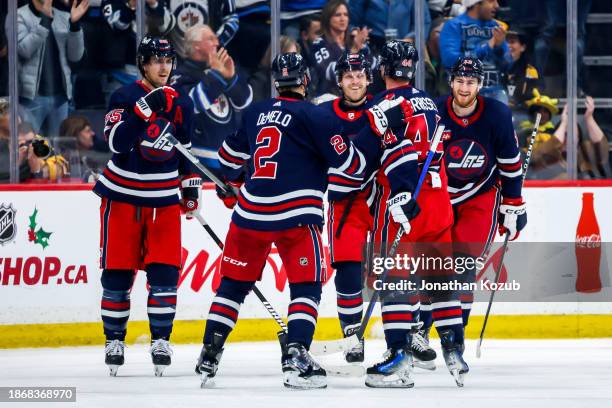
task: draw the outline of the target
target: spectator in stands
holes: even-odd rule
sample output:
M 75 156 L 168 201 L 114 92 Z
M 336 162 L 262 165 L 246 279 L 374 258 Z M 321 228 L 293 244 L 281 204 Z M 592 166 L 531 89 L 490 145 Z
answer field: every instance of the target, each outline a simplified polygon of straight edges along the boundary
M 314 58 L 314 65 L 311 71 L 313 87 L 317 96 L 327 93 L 338 93 L 335 74 L 335 64 L 347 47 L 355 52 L 362 49 L 368 54 L 367 42 L 369 37 L 369 31 L 367 27 L 355 28 L 349 31 L 349 9 L 346 0 L 330 0 L 322 10 L 321 23 L 323 36 L 314 41 L 312 48 L 312 54 Z
M 213 170 L 220 169 L 217 152 L 226 136 L 236 131 L 239 126 L 239 120 L 238 113 L 250 105 L 253 95 L 251 88 L 242 77 L 237 74 L 234 62 L 232 58 L 223 47 L 219 48 L 219 41 L 216 35 L 208 25 L 199 25 L 189 29 L 185 34 L 187 58 L 180 64 L 176 72 L 171 79 L 171 86 L 175 87 L 188 95 L 193 101 L 195 113 L 192 128 L 191 140 L 193 145 L 192 151 L 203 163 Z
M 535 63 L 538 70 L 542 75 L 546 74 L 547 65 L 549 57 L 550 49 L 558 27 L 566 24 L 567 16 L 566 0 L 544 0 L 542 1 L 545 12 L 545 20 L 543 24 L 540 24 L 540 30 L 535 40 Z M 586 21 L 592 5 L 592 0 L 577 0 L 577 27 L 576 60 L 578 63 L 578 75 L 577 80 L 580 94 L 584 86 L 584 68 L 583 59 L 586 31 Z
M 506 74 L 506 86 L 509 99 L 509 106 L 512 108 L 515 121 L 520 123 L 527 115 L 527 110 L 526 101 L 533 97 L 533 91 L 537 88 L 539 79 L 538 72 L 535 67 L 528 62 L 528 58 L 526 53 L 527 45 L 527 39 L 525 34 L 521 31 L 508 31 L 506 36 L 511 56 L 513 61 Z
M 558 113 L 557 100 L 541 95 L 535 90 L 535 97 L 528 101 L 530 120 L 523 122 L 519 134 L 519 141 L 525 151 L 537 112 L 543 114 L 534 145 L 528 175 L 529 179 L 567 179 L 566 149 L 567 123 L 567 104 L 563 110 L 559 124 L 555 127 L 551 119 Z M 582 119 L 587 132 L 585 136 L 581 125 L 577 124 L 576 133 L 578 135 L 577 154 L 578 178 L 586 179 L 609 178 L 612 174 L 609 164 L 609 144 L 607 138 L 595 120 L 593 115 L 595 108 L 593 99 L 588 95 L 585 100 L 586 110 Z
M 427 48 L 427 55 L 429 58 L 424 58 L 426 70 L 426 89 L 431 90 L 433 95 L 443 95 L 450 92 L 448 80 L 448 76 L 442 66 L 440 47 L 440 34 L 447 19 L 439 17 L 432 21 L 431 28 L 426 44 Z
M 17 24 L 18 36 L 17 49 L 21 64 L 19 71 L 20 102 L 28 111 L 28 120 L 39 131 L 46 120 L 46 134 L 57 135 L 59 124 L 68 114 L 68 105 L 72 95 L 71 70 L 68 62 L 78 62 L 84 54 L 83 32 L 78 22 L 88 10 L 90 0 L 73 1 L 70 13 L 62 11 L 52 7 L 52 0 L 30 0 L 28 4 L 18 9 L 18 20 Z
M 39 145 L 50 146 L 41 138 L 36 136 L 35 131 L 29 123 L 25 122 L 21 122 L 21 118 L 18 116 L 18 154 L 17 158 L 18 176 L 20 182 L 28 182 L 38 179 L 48 181 L 51 176 L 57 177 L 58 174 L 63 177 L 68 167 L 61 167 L 62 161 L 62 156 L 49 160 L 49 164 L 42 156 L 47 156 L 48 151 L 43 151 L 39 148 L 35 149 L 34 139 L 38 139 Z M 0 159 L 0 183 L 6 183 L 10 181 L 9 141 L 10 134 L 9 113 L 9 107 L 8 98 L 0 98 Z M 50 166 L 51 162 L 61 164 L 58 172 L 58 166 Z
M 369 44 L 373 52 L 376 53 L 381 49 L 386 41 L 392 39 L 402 39 L 414 42 L 416 25 L 415 24 L 415 0 L 351 0 L 349 4 L 350 8 L 350 12 L 351 24 L 358 27 L 367 27 L 371 30 L 369 34 Z M 430 13 L 424 10 L 424 15 L 425 33 L 429 33 L 431 22 Z
M 297 42 L 300 37 L 301 25 L 304 17 L 318 15 L 322 10 L 326 4 L 327 0 L 281 0 L 281 26 L 283 34 L 292 38 Z
M 152 15 L 149 21 L 149 32 L 153 34 L 167 35 L 172 43 L 180 59 L 188 57 L 186 33 L 191 27 L 206 25 L 215 31 L 219 44 L 225 48 L 234 37 L 239 28 L 239 18 L 235 11 L 235 0 L 157 0 L 163 2 L 163 15 Z
M 269 98 L 271 93 L 271 49 L 269 46 L 260 63 L 259 69 L 255 73 L 250 79 L 249 82 L 253 90 L 253 99 L 255 102 Z M 301 51 L 299 46 L 293 38 L 282 35 L 280 38 L 280 52 L 283 53 L 293 52 L 300 53 Z
M 506 40 L 506 30 L 504 25 L 493 19 L 499 7 L 498 0 L 463 0 L 463 5 L 468 9 L 465 13 L 446 22 L 440 36 L 440 47 L 443 67 L 449 70 L 460 56 L 473 56 L 479 58 L 483 63 L 485 73 L 483 87 L 480 92 L 484 96 L 489 96 L 507 104 L 508 100 L 502 80 L 502 75 L 508 68 L 513 61 Z
M 250 77 L 256 70 L 262 57 L 270 43 L 270 21 L 271 19 L 270 0 L 239 0 L 236 5 L 236 13 L 239 17 L 240 23 L 238 31 L 232 41 L 225 47 L 232 57 L 241 71 L 245 78 Z
M 93 181 L 90 177 L 96 178 L 96 175 L 99 174 L 110 157 L 110 153 L 96 152 L 94 149 L 95 133 L 90 122 L 85 116 L 79 115 L 71 115 L 63 121 L 60 127 L 60 135 L 64 140 L 68 139 L 74 142 L 63 144 L 71 149 L 61 149 L 62 154 L 70 162 L 70 173 L 72 178 L 79 178 L 85 181 Z M 53 147 L 58 148 L 57 144 Z
M 113 44 L 113 47 L 105 47 L 100 50 L 105 56 L 103 60 L 105 65 L 108 69 L 108 79 L 105 84 L 104 91 L 108 99 L 113 91 L 124 85 L 134 82 L 138 77 L 138 70 L 136 66 L 136 14 L 137 0 L 102 0 L 102 8 L 103 16 L 107 25 L 104 34 L 107 44 Z M 145 0 L 145 11 L 148 18 L 157 21 L 164 17 L 164 9 L 162 3 L 157 0 Z
M 428 4 L 431 18 L 432 21 L 438 18 L 454 17 L 459 15 L 465 12 L 465 7 L 462 6 L 462 0 L 428 0 Z
M 309 66 L 314 66 L 315 60 L 312 51 L 312 46 L 315 40 L 317 40 L 321 35 L 321 22 L 319 16 L 309 16 L 301 18 L 300 22 L 300 37 L 297 44 L 301 50 L 301 53 Z

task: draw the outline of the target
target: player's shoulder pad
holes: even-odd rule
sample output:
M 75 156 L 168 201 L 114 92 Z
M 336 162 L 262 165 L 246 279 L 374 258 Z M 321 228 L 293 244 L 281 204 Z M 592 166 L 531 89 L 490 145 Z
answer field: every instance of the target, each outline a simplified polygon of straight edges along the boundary
M 109 100 L 109 110 L 121 107 L 133 105 L 143 94 L 140 85 L 135 82 L 130 84 L 125 85 L 119 88 L 112 93 Z
M 316 105 L 324 109 L 329 111 L 333 111 L 333 105 L 335 101 L 335 99 L 331 100 L 328 100 L 318 104 Z
M 435 103 L 439 111 L 445 111 L 446 109 L 448 99 L 450 95 L 442 95 L 444 96 L 439 96 L 434 99 L 434 103 Z
M 505 104 L 493 98 L 487 97 L 483 97 L 485 108 L 484 108 L 487 115 L 493 115 L 493 117 L 502 115 L 503 116 L 512 116 L 511 109 Z

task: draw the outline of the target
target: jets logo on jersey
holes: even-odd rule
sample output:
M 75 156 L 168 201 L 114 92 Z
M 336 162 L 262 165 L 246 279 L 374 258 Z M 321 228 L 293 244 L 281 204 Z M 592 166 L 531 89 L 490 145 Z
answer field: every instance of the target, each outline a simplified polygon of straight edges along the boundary
M 447 163 L 447 168 L 450 175 L 459 179 L 469 179 L 481 176 L 488 162 L 488 158 L 485 150 L 480 144 L 474 141 L 466 139 L 462 139 L 453 142 L 446 146 L 445 153 L 445 160 Z
M 153 161 L 163 161 L 167 160 L 174 155 L 173 147 L 174 145 L 167 137 L 171 136 L 175 129 L 172 123 L 162 118 L 158 119 L 147 128 L 146 132 L 146 136 L 140 145 L 140 150 L 144 158 Z

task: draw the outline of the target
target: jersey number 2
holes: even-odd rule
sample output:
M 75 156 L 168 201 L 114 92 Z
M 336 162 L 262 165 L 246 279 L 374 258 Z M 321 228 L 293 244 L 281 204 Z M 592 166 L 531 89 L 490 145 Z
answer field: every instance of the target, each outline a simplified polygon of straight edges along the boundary
M 276 126 L 270 126 L 261 129 L 256 138 L 256 143 L 258 146 L 254 154 L 254 166 L 255 170 L 251 178 L 255 178 L 276 179 L 277 166 L 278 164 L 276 161 L 268 160 L 274 156 L 280 150 L 280 146 L 282 133 Z

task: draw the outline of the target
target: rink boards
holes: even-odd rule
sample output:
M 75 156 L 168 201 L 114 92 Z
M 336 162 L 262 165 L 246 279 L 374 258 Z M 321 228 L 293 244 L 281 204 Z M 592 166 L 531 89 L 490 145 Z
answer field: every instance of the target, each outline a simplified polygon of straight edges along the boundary
M 95 344 L 101 340 L 102 333 L 99 315 L 99 300 L 101 294 L 99 260 L 99 198 L 91 192 L 91 185 L 52 185 L 36 187 L 20 186 L 0 186 L 0 280 L 1 294 L 0 323 L 3 334 L 0 338 L 0 348 L 48 345 L 50 339 L 61 345 Z M 612 302 L 562 302 L 556 303 L 496 303 L 486 335 L 499 338 L 533 338 L 612 337 Z M 603 242 L 609 241 L 612 230 L 612 183 L 581 182 L 577 184 L 559 183 L 551 187 L 533 184 L 524 193 L 528 203 L 529 225 L 520 239 L 526 242 L 574 242 L 584 192 L 594 192 L 596 214 Z M 213 295 L 212 286 L 218 282 L 218 260 L 221 252 L 198 223 L 184 220 L 182 233 L 184 263 L 179 284 L 177 321 L 172 340 L 185 343 L 201 341 L 204 320 Z M 277 328 L 257 299 L 250 295 L 240 312 L 241 319 L 230 339 L 236 341 L 270 340 L 274 338 Z M 286 277 L 277 253 L 273 249 L 262 281 L 258 285 L 260 289 L 281 314 L 285 314 L 288 302 L 288 291 Z M 128 341 L 138 341 L 147 337 L 146 288 L 143 274 L 139 273 L 133 292 Z M 334 338 L 340 335 L 336 317 L 335 290 L 332 278 L 324 287 L 316 336 L 320 338 Z M 216 197 L 213 190 L 208 185 L 204 192 L 203 215 L 221 238 L 226 234 L 231 214 Z M 485 304 L 476 304 L 468 333 L 469 338 L 477 336 L 481 325 Z M 381 336 L 380 324 L 374 324 L 370 335 Z

